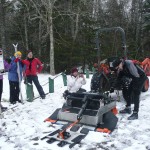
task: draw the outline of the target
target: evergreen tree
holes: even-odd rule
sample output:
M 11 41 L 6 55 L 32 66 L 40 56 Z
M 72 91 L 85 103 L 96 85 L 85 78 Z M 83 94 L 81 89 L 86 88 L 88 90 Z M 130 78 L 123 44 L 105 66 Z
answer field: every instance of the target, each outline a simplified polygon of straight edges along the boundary
M 150 2 L 149 0 L 145 0 L 143 3 L 143 22 L 142 26 L 143 30 L 143 52 L 144 50 L 146 54 L 144 55 L 150 55 Z

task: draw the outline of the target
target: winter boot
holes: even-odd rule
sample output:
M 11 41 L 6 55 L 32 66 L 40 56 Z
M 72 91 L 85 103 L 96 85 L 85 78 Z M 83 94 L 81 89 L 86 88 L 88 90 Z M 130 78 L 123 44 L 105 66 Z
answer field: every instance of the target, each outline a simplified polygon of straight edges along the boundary
M 131 114 L 131 107 L 126 107 L 126 108 L 118 112 L 122 114 L 128 113 L 126 114 Z
M 15 103 L 16 105 L 16 101 L 11 101 L 10 103 L 14 105 Z
M 41 95 L 41 98 L 44 99 L 45 99 L 46 96 L 45 95 Z
M 1 111 L 3 112 L 7 110 L 7 107 L 5 107 L 1 106 Z
M 128 116 L 128 120 L 133 120 L 138 119 L 138 113 L 137 112 L 133 112 L 133 113 L 129 118 Z
M 7 109 L 7 107 L 1 107 L 2 112 L 6 111 Z
M 23 102 L 19 99 L 19 100 L 16 101 L 19 103 Z

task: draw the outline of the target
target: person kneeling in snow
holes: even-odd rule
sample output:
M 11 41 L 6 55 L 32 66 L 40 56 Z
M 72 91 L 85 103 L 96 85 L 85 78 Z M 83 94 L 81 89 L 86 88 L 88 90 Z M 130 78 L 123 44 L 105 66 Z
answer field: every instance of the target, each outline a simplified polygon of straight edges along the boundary
M 63 95 L 65 99 L 69 93 L 77 93 L 75 92 L 79 93 L 86 92 L 86 90 L 81 88 L 83 84 L 84 86 L 86 83 L 86 81 L 84 75 L 79 73 L 77 68 L 75 67 L 71 69 L 71 74 L 67 79 L 67 89 L 64 93 Z
M 124 109 L 119 112 L 123 114 L 127 113 L 129 114 L 131 113 L 131 109 L 132 93 L 134 96 L 134 108 L 133 113 L 129 118 L 128 116 L 128 120 L 131 120 L 138 119 L 139 103 L 140 95 L 144 84 L 147 77 L 143 69 L 139 66 L 133 63 L 132 60 L 127 60 L 118 59 L 114 60 L 112 64 L 115 69 L 116 69 L 118 76 L 117 81 L 119 82 L 125 77 L 131 79 L 131 80 L 130 84 L 126 84 L 128 85 L 128 88 L 123 88 L 122 93 L 123 91 L 123 96 L 127 103 L 125 109 Z M 127 80 L 126 81 L 127 83 Z

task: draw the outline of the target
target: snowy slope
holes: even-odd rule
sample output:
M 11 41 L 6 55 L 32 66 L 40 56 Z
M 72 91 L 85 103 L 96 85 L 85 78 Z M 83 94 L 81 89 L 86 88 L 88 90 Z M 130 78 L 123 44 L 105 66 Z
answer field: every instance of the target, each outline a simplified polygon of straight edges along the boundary
M 47 95 L 45 100 L 39 98 L 35 100 L 31 103 L 32 102 L 25 102 L 23 105 L 18 103 L 15 105 L 11 105 L 8 103 L 9 95 L 9 84 L 7 78 L 7 73 L 4 77 L 4 81 L 3 100 L 2 104 L 9 107 L 9 110 L 3 114 L 4 118 L 0 119 L 0 149 L 3 150 L 60 150 L 58 149 L 64 150 L 68 150 L 69 148 L 67 144 L 64 148 L 59 148 L 56 143 L 51 144 L 47 144 L 45 140 L 41 141 L 40 138 L 44 136 L 45 133 L 49 133 L 51 131 L 56 130 L 57 126 L 55 127 L 50 127 L 50 123 L 44 123 L 43 121 L 57 108 L 61 107 L 64 101 L 62 94 L 66 87 L 63 86 L 62 76 L 57 77 L 54 81 L 55 85 L 55 92 Z M 150 89 L 148 92 L 142 93 L 141 98 L 140 106 L 139 119 L 132 121 L 128 121 L 127 118 L 129 115 L 122 115 L 118 114 L 117 116 L 119 120 L 115 131 L 109 135 L 103 133 L 93 132 L 91 131 L 83 141 L 81 145 L 77 145 L 71 149 L 77 150 L 75 149 L 86 150 L 150 150 L 150 117 L 149 113 L 150 113 L 149 99 L 150 93 Z M 40 82 L 44 89 L 46 93 L 49 91 L 48 84 L 46 84 L 50 75 L 46 74 L 40 74 L 39 77 Z M 117 108 L 120 109 L 124 107 L 124 102 L 121 96 L 121 101 L 117 103 Z M 90 91 L 90 79 L 87 79 L 87 84 L 82 87 Z M 22 82 L 22 91 L 24 99 L 26 99 L 25 85 Z M 35 97 L 39 95 L 35 87 L 34 88 Z M 113 96 L 116 98 L 116 95 Z

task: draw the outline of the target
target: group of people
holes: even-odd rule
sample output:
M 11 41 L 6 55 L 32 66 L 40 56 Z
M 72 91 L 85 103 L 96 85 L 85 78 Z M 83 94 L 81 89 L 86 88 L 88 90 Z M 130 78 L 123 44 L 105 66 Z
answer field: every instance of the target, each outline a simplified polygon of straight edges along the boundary
M 115 59 L 112 64 L 112 65 L 115 69 L 117 76 L 116 85 L 121 83 L 124 79 L 129 79 L 123 82 L 126 83 L 126 87 L 122 89 L 123 96 L 126 102 L 126 107 L 122 110 L 119 113 L 126 114 L 124 113 L 131 114 L 131 104 L 133 100 L 134 105 L 134 109 L 132 115 L 128 117 L 128 120 L 131 120 L 138 119 L 139 106 L 140 100 L 140 95 L 144 84 L 147 78 L 147 77 L 143 69 L 137 65 L 131 60 L 117 59 Z M 20 102 L 19 95 L 20 90 L 19 87 L 19 81 L 17 69 L 17 63 L 19 64 L 20 76 L 22 80 L 22 75 L 24 71 L 24 76 L 28 84 L 29 82 L 31 85 L 33 81 L 42 99 L 45 99 L 45 94 L 42 87 L 39 82 L 37 74 L 41 72 L 43 67 L 43 65 L 39 59 L 33 57 L 33 53 L 29 50 L 27 54 L 27 59 L 23 60 L 21 58 L 22 55 L 20 51 L 17 51 L 11 59 L 10 63 L 4 61 L 5 70 L 9 71 L 8 72 L 8 76 L 10 88 L 10 103 L 15 104 L 17 101 Z M 71 69 L 71 74 L 67 79 L 67 89 L 64 93 L 64 97 L 66 98 L 68 94 L 72 93 L 81 92 L 86 92 L 86 90 L 81 88 L 82 86 L 86 84 L 86 80 L 84 76 L 84 75 L 79 73 L 77 68 L 75 67 Z M 0 101 L 1 102 L 1 99 L 3 87 L 3 76 L 1 72 L 0 75 Z M 0 102 L 0 105 L 3 111 L 4 110 L 6 109 Z M 0 53 L 2 53 L 1 49 Z
M 132 60 L 128 60 L 120 59 L 118 58 L 113 61 L 112 65 L 115 69 L 116 75 L 117 73 L 117 78 L 116 83 L 115 81 L 116 86 L 121 84 L 125 84 L 124 87 L 123 89 L 122 87 L 122 93 L 124 98 L 126 102 L 126 107 L 122 110 L 120 110 L 120 113 L 123 114 L 132 114 L 132 115 L 128 117 L 128 120 L 133 120 L 138 119 L 139 106 L 140 100 L 140 95 L 145 82 L 147 78 L 147 77 L 143 69 L 139 66 L 135 64 Z M 77 68 L 73 68 L 71 71 L 71 76 L 68 77 L 67 84 L 67 89 L 64 93 L 64 97 L 66 97 L 68 94 L 76 92 L 85 92 L 85 90 L 80 87 L 85 84 L 86 84 L 86 79 L 85 81 L 84 75 L 80 75 L 78 72 Z M 132 112 L 131 109 L 131 105 L 133 101 L 134 106 L 133 113 Z M 123 82 L 125 83 L 122 83 Z
M 28 83 L 32 84 L 32 82 L 34 83 L 42 99 L 45 99 L 45 93 L 42 87 L 39 82 L 37 74 L 41 72 L 43 68 L 43 64 L 42 63 L 39 59 L 34 57 L 32 52 L 33 51 L 29 50 L 27 52 L 27 58 L 23 60 L 22 58 L 21 60 L 22 54 L 20 51 L 15 52 L 14 56 L 9 59 L 5 60 L 4 61 L 4 67 L 5 71 L 8 71 L 8 77 L 10 89 L 10 97 L 9 99 L 11 104 L 15 104 L 17 102 L 21 102 L 21 100 L 19 98 L 20 89 L 19 84 L 20 84 L 19 77 L 21 81 L 23 78 L 27 81 L 25 82 Z M 2 94 L 3 88 L 3 74 L 1 71 L 0 76 L 0 106 L 2 111 L 4 111 L 8 108 L 2 106 L 1 101 Z M 0 52 L 1 53 L 3 53 L 1 49 Z M 19 66 L 19 70 L 18 68 Z

